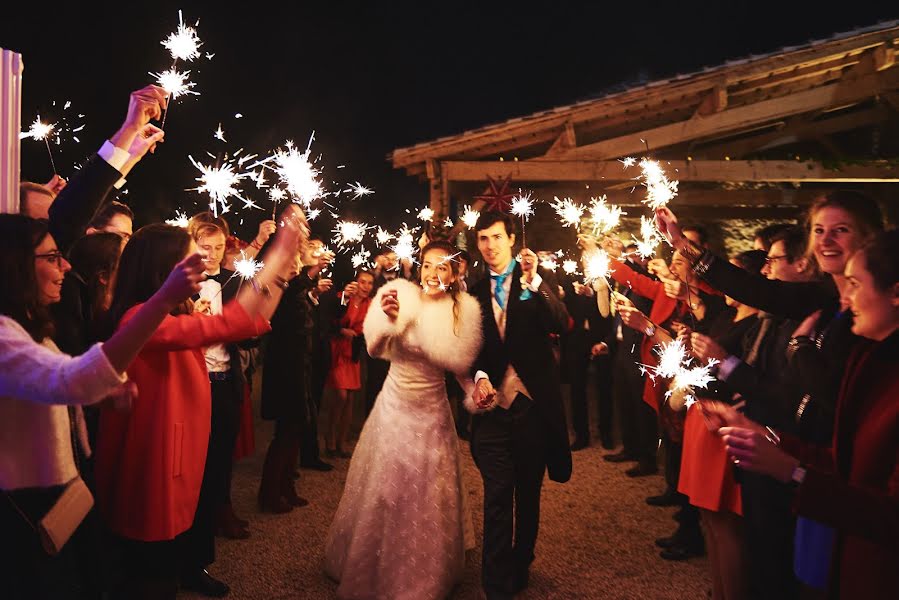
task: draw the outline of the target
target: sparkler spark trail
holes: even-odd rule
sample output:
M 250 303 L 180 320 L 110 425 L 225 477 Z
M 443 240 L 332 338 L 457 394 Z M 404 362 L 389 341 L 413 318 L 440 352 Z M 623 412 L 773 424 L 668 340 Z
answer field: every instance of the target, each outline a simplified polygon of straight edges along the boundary
M 426 222 L 430 222 L 434 216 L 434 210 L 429 207 L 425 207 L 419 211 L 418 215 L 417 215 L 419 219 Z
M 166 224 L 184 228 L 187 228 L 189 224 L 189 220 L 186 214 L 182 211 L 178 210 L 174 219 L 170 219 L 166 220 Z
M 155 78 L 158 86 L 162 87 L 172 100 L 176 99 L 180 96 L 187 94 L 199 95 L 199 93 L 191 89 L 196 85 L 188 79 L 190 71 L 178 71 L 174 68 L 158 73 L 148 73 Z
M 629 167 L 633 166 L 636 162 L 636 160 L 632 157 L 627 157 L 618 161 L 623 164 L 624 169 L 627 169 Z
M 368 262 L 371 256 L 369 250 L 362 249 L 352 256 L 351 259 L 352 265 L 355 270 L 357 270 Z
M 349 189 L 345 191 L 353 194 L 353 200 L 357 200 L 362 197 L 368 195 L 373 194 L 374 190 L 367 187 L 358 182 L 353 183 L 355 184 L 351 184 Z
M 559 266 L 557 262 L 554 258 L 546 258 L 540 262 L 540 266 L 545 269 L 549 270 L 555 273 Z
M 335 232 L 334 242 L 339 248 L 343 248 L 348 245 L 353 243 L 357 243 L 362 241 L 369 226 L 363 223 L 350 221 L 340 221 L 335 225 L 334 234 Z
M 228 212 L 230 208 L 226 201 L 228 197 L 233 196 L 243 201 L 247 202 L 240 194 L 238 187 L 240 181 L 251 174 L 236 171 L 233 165 L 227 162 L 220 167 L 203 165 L 189 156 L 191 162 L 202 174 L 196 180 L 202 184 L 194 190 L 210 195 L 210 208 L 216 217 L 218 214 L 218 207 L 220 203 L 222 213 Z
M 584 256 L 584 280 L 586 284 L 591 284 L 598 280 L 602 279 L 608 284 L 608 278 L 611 272 L 610 265 L 610 256 L 603 250 L 595 250 Z
M 292 143 L 288 142 L 285 150 L 277 150 L 273 156 L 256 164 L 264 164 L 270 161 L 274 161 L 275 165 L 274 169 L 282 182 L 286 185 L 287 191 L 297 199 L 304 207 L 309 207 L 313 201 L 326 195 L 322 185 L 318 178 L 321 174 L 321 169 L 315 167 L 310 158 L 310 147 L 301 153 Z
M 670 200 L 674 198 L 677 194 L 678 181 L 669 181 L 663 170 L 657 161 L 646 159 L 641 159 L 640 164 L 645 187 L 647 188 L 647 194 L 646 199 L 642 201 L 653 210 L 666 206 Z
M 215 138 L 221 141 L 226 142 L 224 135 L 224 132 L 222 128 L 221 124 L 220 122 L 217 129 L 214 133 L 214 138 Z
M 29 137 L 37 141 L 44 140 L 50 160 L 52 169 L 55 175 L 57 172 L 54 159 L 49 143 L 49 136 L 54 130 L 56 124 L 49 124 L 41 122 L 39 114 L 27 132 L 20 132 L 20 139 Z
M 407 260 L 411 263 L 415 263 L 415 256 L 417 248 L 414 240 L 413 231 L 404 224 L 401 230 L 397 233 L 395 237 L 398 242 L 389 248 L 397 255 L 397 261 L 394 268 L 397 270 L 401 268 L 403 260 Z
M 662 236 L 655 226 L 652 220 L 641 215 L 641 239 L 633 238 L 637 246 L 637 254 L 645 259 L 654 256 L 655 249 L 662 240 Z
M 202 44 L 198 37 L 197 32 L 193 27 L 184 26 L 182 13 L 179 9 L 179 25 L 177 30 L 169 35 L 166 39 L 160 42 L 170 53 L 175 63 L 179 60 L 191 61 L 200 56 L 199 48 Z
M 307 221 L 312 221 L 316 219 L 321 213 L 321 209 L 316 208 L 314 209 L 308 209 L 306 212 Z
M 379 245 L 382 246 L 386 245 L 392 238 L 393 236 L 388 232 L 382 228 L 378 227 L 377 233 L 376 234 L 376 238 Z
M 696 401 L 692 394 L 695 389 L 704 389 L 716 379 L 710 375 L 710 370 L 719 362 L 715 359 L 709 359 L 705 365 L 693 364 L 693 359 L 687 354 L 687 350 L 681 340 L 674 340 L 654 350 L 659 357 L 657 366 L 644 365 L 638 363 L 641 373 L 648 375 L 653 380 L 658 377 L 672 380 L 670 389 L 666 393 L 666 398 L 676 391 L 686 391 L 685 402 L 687 408 Z
M 572 275 L 577 273 L 578 269 L 578 265 L 577 261 L 573 260 L 565 260 L 562 265 L 563 271 L 567 274 Z
M 571 198 L 566 198 L 561 200 L 556 196 L 553 206 L 560 219 L 562 225 L 567 227 L 572 226 L 578 228 L 582 217 L 586 209 L 583 205 L 575 203 Z
M 240 251 L 241 257 L 242 258 L 234 260 L 234 267 L 235 275 L 240 276 L 244 281 L 252 279 L 264 266 L 264 263 L 247 256 L 243 250 Z
M 605 195 L 598 198 L 591 198 L 590 211 L 594 238 L 606 234 L 618 227 L 620 223 L 620 219 L 623 212 L 618 206 L 607 204 Z
M 469 229 L 473 229 L 476 225 L 477 221 L 480 216 L 480 212 L 473 210 L 470 205 L 465 205 L 463 213 L 460 219 Z
M 525 229 L 525 224 L 529 217 L 534 213 L 532 196 L 530 192 L 524 195 L 519 188 L 519 194 L 512 199 L 510 207 L 510 213 L 520 217 L 522 226 L 522 241 L 523 247 L 527 247 Z

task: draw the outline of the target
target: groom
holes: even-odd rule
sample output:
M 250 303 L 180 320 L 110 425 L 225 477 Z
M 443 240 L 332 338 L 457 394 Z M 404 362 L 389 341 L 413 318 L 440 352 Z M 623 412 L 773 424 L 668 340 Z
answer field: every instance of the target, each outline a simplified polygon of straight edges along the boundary
M 544 472 L 548 468 L 550 479 L 563 483 L 570 478 L 572 466 L 566 423 L 562 406 L 558 368 L 551 347 L 550 334 L 564 332 L 569 320 L 564 306 L 538 272 L 536 255 L 526 248 L 520 252 L 520 264 L 513 259 L 512 250 L 515 243 L 514 224 L 509 216 L 499 212 L 488 212 L 481 215 L 476 225 L 477 246 L 489 269 L 489 275 L 472 288 L 471 292 L 480 302 L 482 313 L 484 344 L 474 365 L 476 386 L 467 404 L 472 413 L 471 451 L 484 483 L 484 535 L 482 569 L 482 583 L 488 599 L 510 598 L 526 587 L 538 531 L 540 495 Z

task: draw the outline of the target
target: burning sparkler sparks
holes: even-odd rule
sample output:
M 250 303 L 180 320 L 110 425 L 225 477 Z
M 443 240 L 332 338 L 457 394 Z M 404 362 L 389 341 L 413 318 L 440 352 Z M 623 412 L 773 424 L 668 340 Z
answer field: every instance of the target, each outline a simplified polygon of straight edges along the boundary
M 350 221 L 338 221 L 334 230 L 335 235 L 334 242 L 339 248 L 343 248 L 349 244 L 358 243 L 362 241 L 369 226 L 363 223 Z
M 682 391 L 686 392 L 685 403 L 687 407 L 696 401 L 692 394 L 695 389 L 705 389 L 711 382 L 715 381 L 710 372 L 713 367 L 719 363 L 716 359 L 709 359 L 705 365 L 693 364 L 693 358 L 688 355 L 686 347 L 681 340 L 676 339 L 660 346 L 655 351 L 659 358 L 657 366 L 638 364 L 642 374 L 646 374 L 653 380 L 658 377 L 672 380 L 670 389 L 666 393 L 666 398 L 675 392 Z
M 667 206 L 668 202 L 677 195 L 678 181 L 669 181 L 660 165 L 657 161 L 646 159 L 642 159 L 640 162 L 644 184 L 647 189 L 647 194 L 646 198 L 643 202 L 653 210 Z
M 610 265 L 610 256 L 603 250 L 595 250 L 584 255 L 584 280 L 586 284 L 591 284 L 601 279 L 607 282 L 611 272 Z
M 530 192 L 523 194 L 519 189 L 519 194 L 512 199 L 510 213 L 521 218 L 524 223 L 530 216 L 534 214 L 534 209 L 533 207 L 534 201 Z
M 404 260 L 414 264 L 417 250 L 413 234 L 414 230 L 411 230 L 404 224 L 401 230 L 397 233 L 395 237 L 397 241 L 395 245 L 389 247 L 397 255 L 397 261 L 394 268 L 399 270 Z
M 378 227 L 376 234 L 376 238 L 379 245 L 382 246 L 386 245 L 393 237 L 389 232 L 380 227 Z
M 625 168 L 626 169 L 636 164 L 636 160 L 632 157 L 627 157 L 618 161 L 623 164 L 624 169 Z
M 321 174 L 321 169 L 315 167 L 310 158 L 310 147 L 301 153 L 292 143 L 288 142 L 285 150 L 277 150 L 273 156 L 257 164 L 264 164 L 273 160 L 275 164 L 274 168 L 280 179 L 287 187 L 287 191 L 296 198 L 302 205 L 309 207 L 313 201 L 326 195 L 322 184 L 318 178 Z
M 163 88 L 167 95 L 173 100 L 185 94 L 199 95 L 199 93 L 191 89 L 196 85 L 188 79 L 190 71 L 178 71 L 173 68 L 159 73 L 150 73 L 150 75 L 156 78 L 157 85 Z
M 615 229 L 620 225 L 620 221 L 623 211 L 617 206 L 606 203 L 606 196 L 604 195 L 598 198 L 591 198 L 590 211 L 594 237 L 598 237 L 606 234 Z
M 221 124 L 220 122 L 214 134 L 214 138 L 224 142 L 226 142 L 226 140 L 224 136 L 224 132 L 222 128 Z
M 553 206 L 560 219 L 562 225 L 567 227 L 572 226 L 578 228 L 582 217 L 587 207 L 576 203 L 570 198 L 566 198 L 561 200 L 556 196 Z
M 353 194 L 353 200 L 357 200 L 362 197 L 368 195 L 373 194 L 374 190 L 367 187 L 358 182 L 354 182 L 356 183 L 350 185 L 349 189 L 345 191 Z
M 187 229 L 186 228 L 189 226 L 189 219 L 185 213 L 181 211 L 176 211 L 176 215 L 174 219 L 169 219 L 165 221 L 167 224 Z
M 368 263 L 371 255 L 369 251 L 362 248 L 360 251 L 355 254 L 351 257 L 352 266 L 356 270 Z
M 201 172 L 201 176 L 196 179 L 201 185 L 194 189 L 199 192 L 209 194 L 210 198 L 209 205 L 215 216 L 218 216 L 218 208 L 221 204 L 221 212 L 226 213 L 230 208 L 226 201 L 231 196 L 247 202 L 240 194 L 238 187 L 240 181 L 251 174 L 236 171 L 234 165 L 227 162 L 220 166 L 209 166 L 199 163 L 189 155 L 190 162 Z
M 640 229 L 641 235 L 641 239 L 633 238 L 637 248 L 636 252 L 640 257 L 645 259 L 652 257 L 655 253 L 655 249 L 662 240 L 662 236 L 655 226 L 652 220 L 641 215 L 641 225 Z
M 562 266 L 564 272 L 569 275 L 573 275 L 577 273 L 578 269 L 578 265 L 577 261 L 571 259 L 563 261 Z
M 426 208 L 421 209 L 417 215 L 420 220 L 427 222 L 431 222 L 434 216 L 434 210 L 429 207 L 424 207 Z
M 463 213 L 460 219 L 469 229 L 475 228 L 477 222 L 480 216 L 480 212 L 474 210 L 467 204 L 464 208 Z
M 234 270 L 236 275 L 241 277 L 244 280 L 250 280 L 264 267 L 264 263 L 260 261 L 256 261 L 254 258 L 246 256 L 245 252 L 242 250 L 240 251 L 241 257 L 234 260 Z
M 28 130 L 20 133 L 19 138 L 21 139 L 30 138 L 36 141 L 45 141 L 55 129 L 55 124 L 43 123 L 38 115 Z
M 540 266 L 545 269 L 549 270 L 555 273 L 559 266 L 555 258 L 549 257 L 544 259 L 540 262 Z
M 192 27 L 184 25 L 182 13 L 179 9 L 179 25 L 177 30 L 160 43 L 169 51 L 175 63 L 179 60 L 191 61 L 200 56 L 199 48 L 202 44 L 199 38 L 196 30 Z

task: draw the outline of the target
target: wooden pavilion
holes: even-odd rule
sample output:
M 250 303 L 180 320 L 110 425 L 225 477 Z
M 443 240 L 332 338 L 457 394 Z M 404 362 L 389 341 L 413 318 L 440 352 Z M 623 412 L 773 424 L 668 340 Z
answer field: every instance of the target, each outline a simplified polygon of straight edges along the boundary
M 650 156 L 662 162 L 671 179 L 680 180 L 677 214 L 710 220 L 794 217 L 818 192 L 837 187 L 863 188 L 895 213 L 899 194 L 899 20 L 808 43 L 645 84 L 393 151 L 388 157 L 394 166 L 429 182 L 430 205 L 438 215 L 454 215 L 463 203 L 480 208 L 474 197 L 483 193 L 487 178 L 511 178 L 512 187 L 532 189 L 542 198 L 570 196 L 580 201 L 605 193 L 615 205 L 638 205 L 642 194 L 630 194 L 636 169 L 624 169 L 620 158 Z

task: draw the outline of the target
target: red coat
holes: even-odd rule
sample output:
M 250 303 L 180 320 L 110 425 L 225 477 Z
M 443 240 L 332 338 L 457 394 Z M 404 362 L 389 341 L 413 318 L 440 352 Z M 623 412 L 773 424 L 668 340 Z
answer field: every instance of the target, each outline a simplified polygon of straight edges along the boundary
M 97 504 L 106 522 L 114 533 L 127 538 L 144 541 L 170 540 L 190 527 L 196 510 L 203 476 L 210 430 L 211 408 L 211 389 L 204 357 L 204 347 L 211 344 L 234 342 L 266 333 L 270 328 L 264 319 L 253 320 L 236 301 L 225 304 L 222 315 L 210 316 L 199 314 L 167 316 L 127 370 L 129 378 L 138 385 L 139 395 L 129 412 L 102 409 L 96 455 Z M 122 323 L 128 320 L 139 307 L 135 306 L 124 315 Z
M 899 598 L 899 374 L 899 333 L 895 333 L 881 344 L 865 343 L 855 350 L 847 365 L 838 400 L 832 449 L 823 450 L 802 443 L 794 438 L 784 439 L 783 447 L 806 464 L 808 471 L 796 497 L 796 509 L 802 515 L 837 528 L 831 590 L 832 598 Z
M 620 284 L 631 288 L 636 294 L 653 301 L 652 307 L 648 318 L 658 327 L 672 316 L 679 301 L 666 295 L 663 283 L 638 273 L 621 261 L 613 261 L 611 277 Z M 648 377 L 645 377 L 643 400 L 658 412 L 660 404 L 660 397 L 664 396 L 664 388 L 659 386 Z M 657 357 L 653 350 L 654 344 L 651 338 L 644 336 L 641 345 L 641 360 L 644 364 L 653 366 L 657 365 Z

